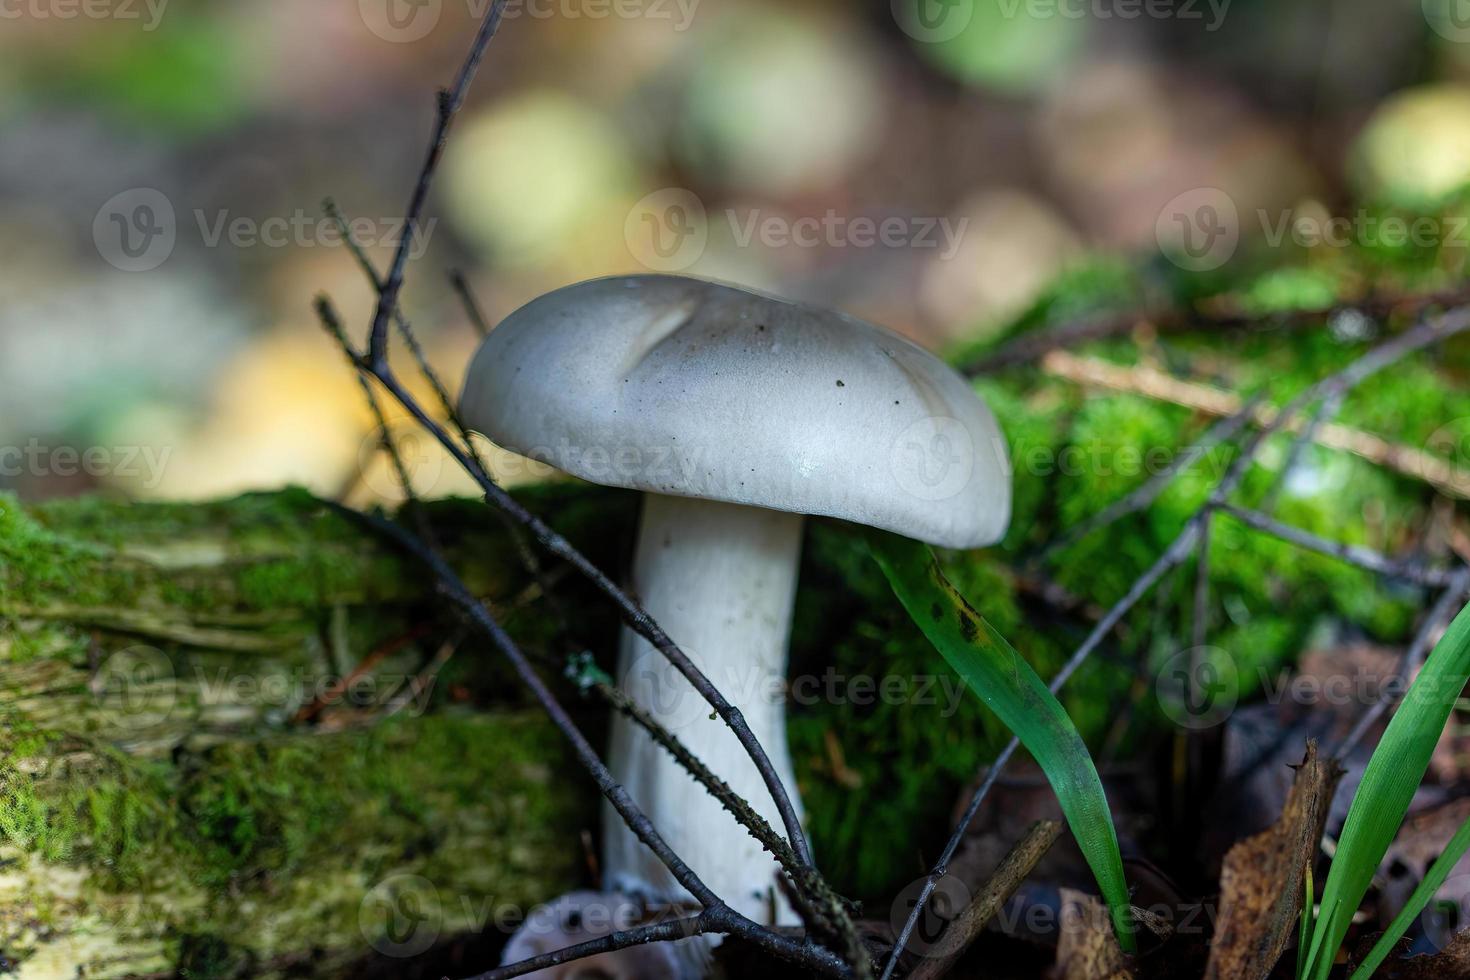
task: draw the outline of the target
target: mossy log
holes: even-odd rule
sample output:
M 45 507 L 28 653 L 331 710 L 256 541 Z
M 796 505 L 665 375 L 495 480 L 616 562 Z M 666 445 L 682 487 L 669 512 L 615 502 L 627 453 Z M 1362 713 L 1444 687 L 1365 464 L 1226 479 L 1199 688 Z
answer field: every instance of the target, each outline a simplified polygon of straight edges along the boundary
M 525 910 L 593 877 L 581 841 L 601 817 L 591 784 L 499 656 L 471 634 L 435 675 L 433 670 L 461 628 L 419 568 L 349 516 L 298 490 L 203 504 L 125 504 L 86 499 L 25 507 L 0 496 L 0 956 L 22 977 L 439 977 L 483 970 Z M 853 897 L 882 902 L 915 871 L 907 852 L 867 842 L 942 832 L 954 794 L 1007 735 L 959 685 L 895 601 L 858 537 L 837 522 L 808 521 L 792 648 L 791 747 L 813 841 L 834 884 Z M 610 602 L 555 562 L 539 582 L 524 569 L 504 526 L 483 503 L 459 500 L 420 508 L 436 542 L 553 682 L 589 737 L 602 741 L 606 714 L 561 677 L 570 656 L 586 649 L 611 670 L 619 627 Z M 524 501 L 599 565 L 619 576 L 630 558 L 639 497 L 623 490 L 563 485 L 522 490 Z M 1010 575 L 996 558 L 951 554 L 951 573 L 1030 654 Z
M 0 971 L 27 978 L 159 976 L 370 976 L 406 976 L 409 957 L 454 936 L 504 932 L 524 910 L 586 880 L 580 837 L 599 811 L 555 729 L 524 697 L 491 652 L 471 636 L 452 655 L 444 640 L 458 632 L 421 571 L 352 519 L 301 491 L 286 491 L 200 505 L 125 505 L 87 499 L 27 507 L 0 495 Z M 437 536 L 479 595 L 501 609 L 533 652 L 549 641 L 543 600 L 502 527 L 481 504 L 450 503 L 423 508 Z M 602 493 L 591 506 L 574 492 L 549 491 L 540 503 L 590 548 L 611 537 L 598 524 L 631 525 L 632 499 Z M 583 628 L 613 632 L 611 622 L 595 619 Z

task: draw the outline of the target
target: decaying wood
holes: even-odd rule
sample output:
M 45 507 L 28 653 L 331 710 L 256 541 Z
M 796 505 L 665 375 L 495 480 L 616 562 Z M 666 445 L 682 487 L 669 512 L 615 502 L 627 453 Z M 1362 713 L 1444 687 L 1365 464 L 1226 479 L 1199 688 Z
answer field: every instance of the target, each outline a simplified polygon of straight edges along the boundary
M 526 702 L 495 659 L 467 643 L 445 667 L 444 642 L 454 631 L 426 578 L 371 533 L 301 491 L 286 491 L 200 505 L 118 505 L 83 500 L 26 508 L 0 495 L 0 952 L 7 974 L 30 978 L 204 975 L 214 977 L 330 974 L 366 958 L 392 963 L 459 935 L 512 930 L 522 914 L 586 878 L 578 836 L 597 809 L 548 719 Z M 529 584 L 501 527 L 476 504 L 427 507 L 457 567 L 478 593 L 534 635 L 545 630 L 545 613 L 525 604 Z M 590 508 L 591 515 L 621 525 L 631 518 L 630 502 L 605 492 Z M 589 508 L 573 494 L 565 509 Z
M 1319 847 L 1332 796 L 1342 772 L 1335 761 L 1318 757 L 1316 742 L 1311 741 L 1279 820 L 1270 829 L 1237 843 L 1226 855 L 1222 871 L 1219 917 L 1206 974 L 1207 980 L 1244 980 L 1267 977 L 1283 954 L 1297 925 L 1304 895 L 1304 876 Z
M 1064 888 L 1061 892 L 1062 919 L 1055 965 L 1052 975 L 1055 980 L 1132 980 L 1133 974 L 1128 968 L 1126 958 L 1118 943 L 1108 908 L 1096 897 Z
M 1060 835 L 1063 826 L 1060 821 L 1042 820 L 1032 825 L 1028 832 L 1001 861 L 994 872 L 967 907 L 951 923 L 937 948 L 909 974 L 910 980 L 935 980 L 946 975 L 1014 892 L 1024 881 Z

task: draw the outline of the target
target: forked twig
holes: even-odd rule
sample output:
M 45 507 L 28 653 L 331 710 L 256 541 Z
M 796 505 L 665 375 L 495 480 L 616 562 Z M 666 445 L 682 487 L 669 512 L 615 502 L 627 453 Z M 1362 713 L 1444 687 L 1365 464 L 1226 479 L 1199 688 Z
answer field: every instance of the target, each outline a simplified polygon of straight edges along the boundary
M 525 655 L 483 603 L 479 602 L 440 555 L 399 525 L 385 519 L 341 508 L 348 516 L 364 522 L 428 567 L 444 596 L 466 616 L 471 627 L 484 634 L 507 659 L 556 726 L 571 744 L 576 757 L 626 824 L 704 908 L 695 919 L 703 922 L 702 931 L 735 935 L 776 956 L 828 976 L 845 978 L 855 976 L 855 971 L 832 952 L 810 943 L 796 941 L 766 928 L 737 913 L 714 894 L 667 843 L 622 785 L 618 784 L 557 699 L 533 669 Z M 632 945 L 625 933 L 618 939 L 608 936 L 558 952 L 560 963 Z M 488 976 L 511 977 L 535 969 L 522 962 L 491 972 Z M 642 940 L 683 937 L 657 934 Z
M 1206 502 L 1190 517 L 1171 544 L 1112 607 L 1054 677 L 1049 687 L 1055 693 L 1084 662 L 1112 629 L 1170 568 L 1188 559 L 1207 519 L 1228 504 L 1228 497 L 1238 488 L 1265 442 L 1311 404 L 1322 399 L 1338 399 L 1364 379 L 1413 352 L 1470 328 L 1470 307 L 1463 307 L 1423 320 L 1413 328 L 1368 351 L 1346 367 L 1309 387 L 1286 404 L 1271 420 L 1253 432 Z M 1020 744 L 1013 737 L 999 754 L 974 794 L 926 880 L 881 974 L 880 980 L 891 977 L 930 896 L 941 878 L 948 873 L 948 865 L 990 789 Z
M 487 12 L 452 90 L 440 93 L 438 114 L 432 142 L 410 201 L 403 235 L 386 278 L 379 279 L 372 265 L 347 237 L 378 295 L 366 352 L 358 353 L 347 340 L 335 310 L 325 297 L 318 298 L 317 313 L 363 376 L 371 376 L 465 468 L 497 510 L 553 554 L 567 561 L 614 601 L 625 622 L 667 658 L 715 710 L 736 735 L 759 772 L 785 824 L 790 846 L 776 849 L 795 869 L 796 891 L 810 926 L 837 939 L 848 962 L 807 940 L 798 944 L 733 912 L 701 882 L 661 840 L 652 825 L 610 775 L 493 618 L 464 589 L 443 581 L 448 569 L 428 545 L 418 554 L 432 565 L 447 593 L 461 606 L 471 601 L 470 618 L 496 642 L 576 749 L 577 754 L 629 827 L 670 869 L 675 878 L 705 907 L 696 920 L 701 931 L 734 933 L 774 953 L 834 975 L 870 977 L 870 964 L 843 902 L 812 867 L 809 848 L 792 803 L 766 753 L 743 718 L 642 607 L 562 537 L 529 512 L 492 479 L 456 415 L 444 387 L 430 369 L 397 303 L 404 281 L 411 242 L 423 212 L 434 173 L 443 154 L 450 127 L 501 18 L 505 0 L 497 0 Z M 387 325 L 395 321 L 461 437 L 458 441 L 436 423 L 399 382 L 389 365 Z M 456 284 L 472 318 L 480 325 L 484 320 L 461 278 Z M 593 942 L 561 957 L 586 956 L 610 947 Z M 747 818 L 756 816 L 744 800 L 734 807 Z M 768 844 L 780 841 L 767 826 Z M 408 487 L 405 471 L 399 478 Z
M 435 422 L 397 380 L 388 361 L 388 324 L 395 314 L 411 247 L 452 124 L 501 19 L 506 0 L 496 0 L 487 11 L 452 89 L 440 93 L 436 126 L 407 211 L 405 229 L 379 293 L 365 354 L 345 347 L 359 369 L 375 378 L 456 460 L 479 485 L 487 501 L 530 532 L 541 546 L 569 563 L 614 602 L 625 622 L 673 664 L 732 730 L 752 760 L 774 802 L 794 851 L 803 864 L 812 864 L 810 850 L 792 801 L 768 756 L 741 714 L 718 690 L 642 606 L 563 538 L 502 489 L 468 451 Z M 324 323 L 341 322 L 324 296 L 317 301 L 317 313 Z
M 1395 559 L 1363 546 L 1330 540 L 1303 529 L 1284 523 L 1257 510 L 1227 504 L 1219 505 L 1219 510 L 1230 515 L 1248 526 L 1305 549 L 1336 558 L 1373 573 L 1430 587 L 1446 587 L 1455 573 L 1442 569 L 1429 567 L 1410 559 Z
M 373 378 L 468 471 L 489 502 L 552 554 L 563 559 L 613 601 L 624 621 L 672 663 L 734 732 L 760 774 L 778 809 L 789 841 L 788 861 L 793 859 L 799 873 L 811 868 L 810 851 L 791 800 L 767 755 L 741 715 L 639 604 L 560 535 L 529 511 L 494 481 L 462 431 L 458 440 L 428 415 L 397 379 L 388 360 L 388 324 L 396 318 L 410 251 L 452 124 L 501 19 L 506 0 L 496 0 L 486 14 L 452 89 L 440 93 L 433 137 L 409 203 L 404 232 L 387 275 L 375 283 L 378 295 L 365 352 L 358 353 L 346 340 L 331 304 L 323 297 L 316 303 L 319 316 L 335 331 L 360 372 Z M 431 568 L 447 595 L 512 663 L 621 817 L 704 908 L 691 918 L 619 933 L 484 974 L 494 980 L 632 945 L 707 932 L 736 935 L 777 956 L 829 976 L 868 976 L 869 964 L 861 950 L 842 949 L 848 960 L 810 941 L 795 941 L 739 915 L 712 892 L 667 844 L 624 789 L 615 780 L 500 624 L 465 588 L 435 551 L 395 524 L 368 518 Z M 1470 326 L 1470 316 L 1461 310 L 1426 322 L 1380 346 L 1301 395 L 1257 431 L 1205 503 L 1152 566 L 1105 615 L 1053 679 L 1052 689 L 1057 691 L 1102 643 L 1103 639 L 1166 572 L 1188 558 L 1208 521 L 1240 484 L 1264 441 L 1313 400 L 1335 400 L 1360 380 L 1402 356 Z M 1013 738 L 990 769 L 920 895 L 882 974 L 890 977 L 925 904 L 984 797 L 1019 744 Z M 484 321 L 461 279 L 455 285 L 477 325 Z M 836 934 L 843 937 L 846 912 L 834 897 Z M 778 842 L 768 825 L 756 835 L 768 833 Z M 809 884 L 822 880 L 811 870 Z

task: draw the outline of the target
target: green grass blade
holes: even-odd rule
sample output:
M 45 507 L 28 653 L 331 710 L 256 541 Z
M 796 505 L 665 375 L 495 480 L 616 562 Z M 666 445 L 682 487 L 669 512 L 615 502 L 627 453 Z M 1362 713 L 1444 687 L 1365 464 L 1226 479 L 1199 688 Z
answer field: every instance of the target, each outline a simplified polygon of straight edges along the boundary
M 1353 916 L 1401 823 L 1455 703 L 1470 676 L 1470 605 L 1462 609 L 1435 647 L 1389 723 L 1368 764 L 1348 812 L 1323 891 L 1322 909 L 1342 907 L 1343 913 L 1315 927 L 1307 963 L 1297 974 L 1305 980 L 1326 980 Z
M 1367 957 L 1352 975 L 1351 980 L 1368 980 L 1391 952 L 1398 941 L 1434 895 L 1470 845 L 1470 820 L 1466 820 L 1460 827 L 1409 898 L 1406 904 L 1374 946 Z
M 1117 839 L 1103 787 L 1087 748 L 1070 717 L 1027 662 L 981 617 L 946 579 L 926 545 L 876 531 L 869 535 L 870 549 L 904 608 L 948 663 L 1016 736 L 1038 762 L 1056 793 L 1067 822 L 1091 868 L 1111 912 L 1120 944 L 1129 952 L 1135 949 L 1128 894 Z
M 1304 902 L 1301 909 L 1300 917 L 1297 961 L 1299 968 L 1304 962 L 1308 949 L 1308 943 L 1311 933 L 1311 929 L 1315 899 L 1314 894 L 1313 868 L 1311 860 L 1307 860 L 1305 869 L 1304 892 Z

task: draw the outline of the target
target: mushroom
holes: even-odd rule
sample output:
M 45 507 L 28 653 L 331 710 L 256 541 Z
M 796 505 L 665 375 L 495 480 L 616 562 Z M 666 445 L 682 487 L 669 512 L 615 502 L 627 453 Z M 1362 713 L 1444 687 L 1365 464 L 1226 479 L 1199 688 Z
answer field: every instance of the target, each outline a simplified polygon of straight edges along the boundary
M 960 374 L 910 341 L 845 314 L 799 305 L 747 290 L 686 277 L 647 275 L 597 279 L 558 289 L 511 313 L 484 341 L 469 368 L 459 409 L 466 424 L 501 446 L 590 481 L 644 492 L 632 587 L 646 609 L 744 716 L 794 798 L 795 787 L 785 730 L 785 675 L 804 514 L 839 518 L 955 549 L 990 544 L 1002 537 L 1010 515 L 1010 474 L 1006 449 L 993 415 Z M 734 909 L 762 924 L 791 924 L 795 917 L 775 885 L 778 866 L 751 836 L 634 722 L 618 714 L 612 721 L 608 766 L 688 866 Z M 626 627 L 620 645 L 618 684 L 779 829 L 775 803 L 733 734 L 657 651 Z M 604 813 L 604 888 L 657 901 L 688 902 L 691 897 L 609 808 Z

